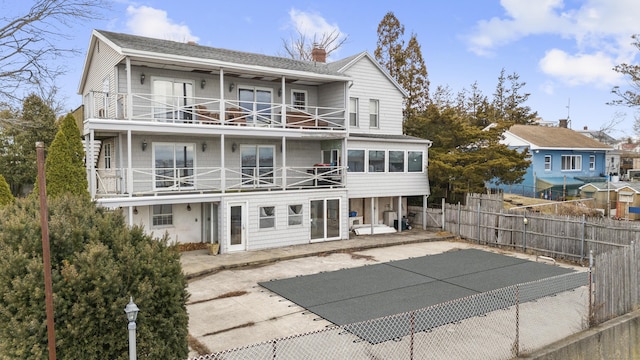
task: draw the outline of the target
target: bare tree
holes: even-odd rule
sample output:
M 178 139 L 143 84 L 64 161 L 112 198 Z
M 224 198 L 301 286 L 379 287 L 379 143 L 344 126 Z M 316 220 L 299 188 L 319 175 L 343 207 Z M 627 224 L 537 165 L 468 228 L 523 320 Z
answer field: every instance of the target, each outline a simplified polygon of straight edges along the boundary
M 320 35 L 314 34 L 310 42 L 306 35 L 299 31 L 298 30 L 297 37 L 292 36 L 289 40 L 282 39 L 284 52 L 284 57 L 288 57 L 293 59 L 309 61 L 313 60 L 312 51 L 315 46 L 324 49 L 328 58 L 332 53 L 338 49 L 348 40 L 348 36 L 342 33 L 337 28 L 328 33 L 323 33 Z
M 55 64 L 63 57 L 79 54 L 79 50 L 60 47 L 59 41 L 68 39 L 72 36 L 67 29 L 81 21 L 95 20 L 100 18 L 101 11 L 108 8 L 108 0 L 36 0 L 27 13 L 16 15 L 3 15 L 0 19 L 0 100 L 13 103 L 21 101 L 20 94 L 32 92 L 38 92 L 42 94 L 55 93 L 54 85 L 56 77 L 67 71 L 61 63 Z

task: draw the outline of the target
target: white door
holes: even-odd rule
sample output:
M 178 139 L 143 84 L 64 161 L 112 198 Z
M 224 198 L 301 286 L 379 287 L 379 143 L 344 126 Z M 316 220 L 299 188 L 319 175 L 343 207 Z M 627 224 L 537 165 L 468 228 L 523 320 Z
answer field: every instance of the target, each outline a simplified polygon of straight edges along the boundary
M 241 203 L 229 203 L 227 207 L 227 228 L 228 226 L 227 234 L 228 244 L 227 248 L 228 252 L 242 251 L 246 250 L 246 240 L 247 204 L 243 202 Z

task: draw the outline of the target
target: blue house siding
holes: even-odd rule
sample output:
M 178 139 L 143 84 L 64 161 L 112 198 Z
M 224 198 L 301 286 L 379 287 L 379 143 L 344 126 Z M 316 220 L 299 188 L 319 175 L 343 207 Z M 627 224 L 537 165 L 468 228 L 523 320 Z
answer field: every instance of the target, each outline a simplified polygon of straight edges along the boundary
M 534 150 L 530 156 L 531 164 L 523 178 L 522 183 L 511 185 L 497 185 L 494 179 L 487 186 L 492 189 L 497 189 L 501 191 L 531 197 L 536 197 L 548 199 L 557 199 L 568 196 L 578 196 L 578 187 L 590 182 L 597 181 L 604 178 L 606 166 L 606 152 L 595 150 L 584 151 L 572 150 L 547 150 Z M 580 156 L 580 170 L 562 170 L 562 156 Z M 549 155 L 551 159 L 551 169 L 545 169 L 545 159 Z M 592 154 L 595 161 L 594 168 L 590 169 Z M 509 148 L 522 150 L 524 147 L 511 147 Z

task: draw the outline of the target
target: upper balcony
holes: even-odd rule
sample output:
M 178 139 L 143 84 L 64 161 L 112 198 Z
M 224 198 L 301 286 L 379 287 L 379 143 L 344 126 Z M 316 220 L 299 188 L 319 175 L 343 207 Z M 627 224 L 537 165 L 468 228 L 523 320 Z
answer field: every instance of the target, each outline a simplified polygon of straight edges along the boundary
M 218 98 L 190 97 L 135 93 L 129 96 L 125 93 L 112 94 L 105 92 L 91 91 L 85 104 L 85 118 L 90 119 L 111 119 L 156 122 L 161 123 L 223 125 L 282 128 L 328 130 L 346 130 L 345 121 L 345 107 L 332 107 L 292 105 L 279 103 L 256 101 L 227 100 Z

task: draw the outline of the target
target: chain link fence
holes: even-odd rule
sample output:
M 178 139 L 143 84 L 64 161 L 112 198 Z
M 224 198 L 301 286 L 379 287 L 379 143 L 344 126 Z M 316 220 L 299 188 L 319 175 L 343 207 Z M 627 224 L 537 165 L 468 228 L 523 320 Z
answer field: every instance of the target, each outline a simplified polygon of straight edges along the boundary
M 567 336 L 588 328 L 589 300 L 591 292 L 588 272 L 576 272 L 478 294 L 413 311 L 368 321 L 340 326 L 332 326 L 323 330 L 273 340 L 249 346 L 196 357 L 190 360 L 254 359 L 455 359 L 509 359 L 526 354 Z

